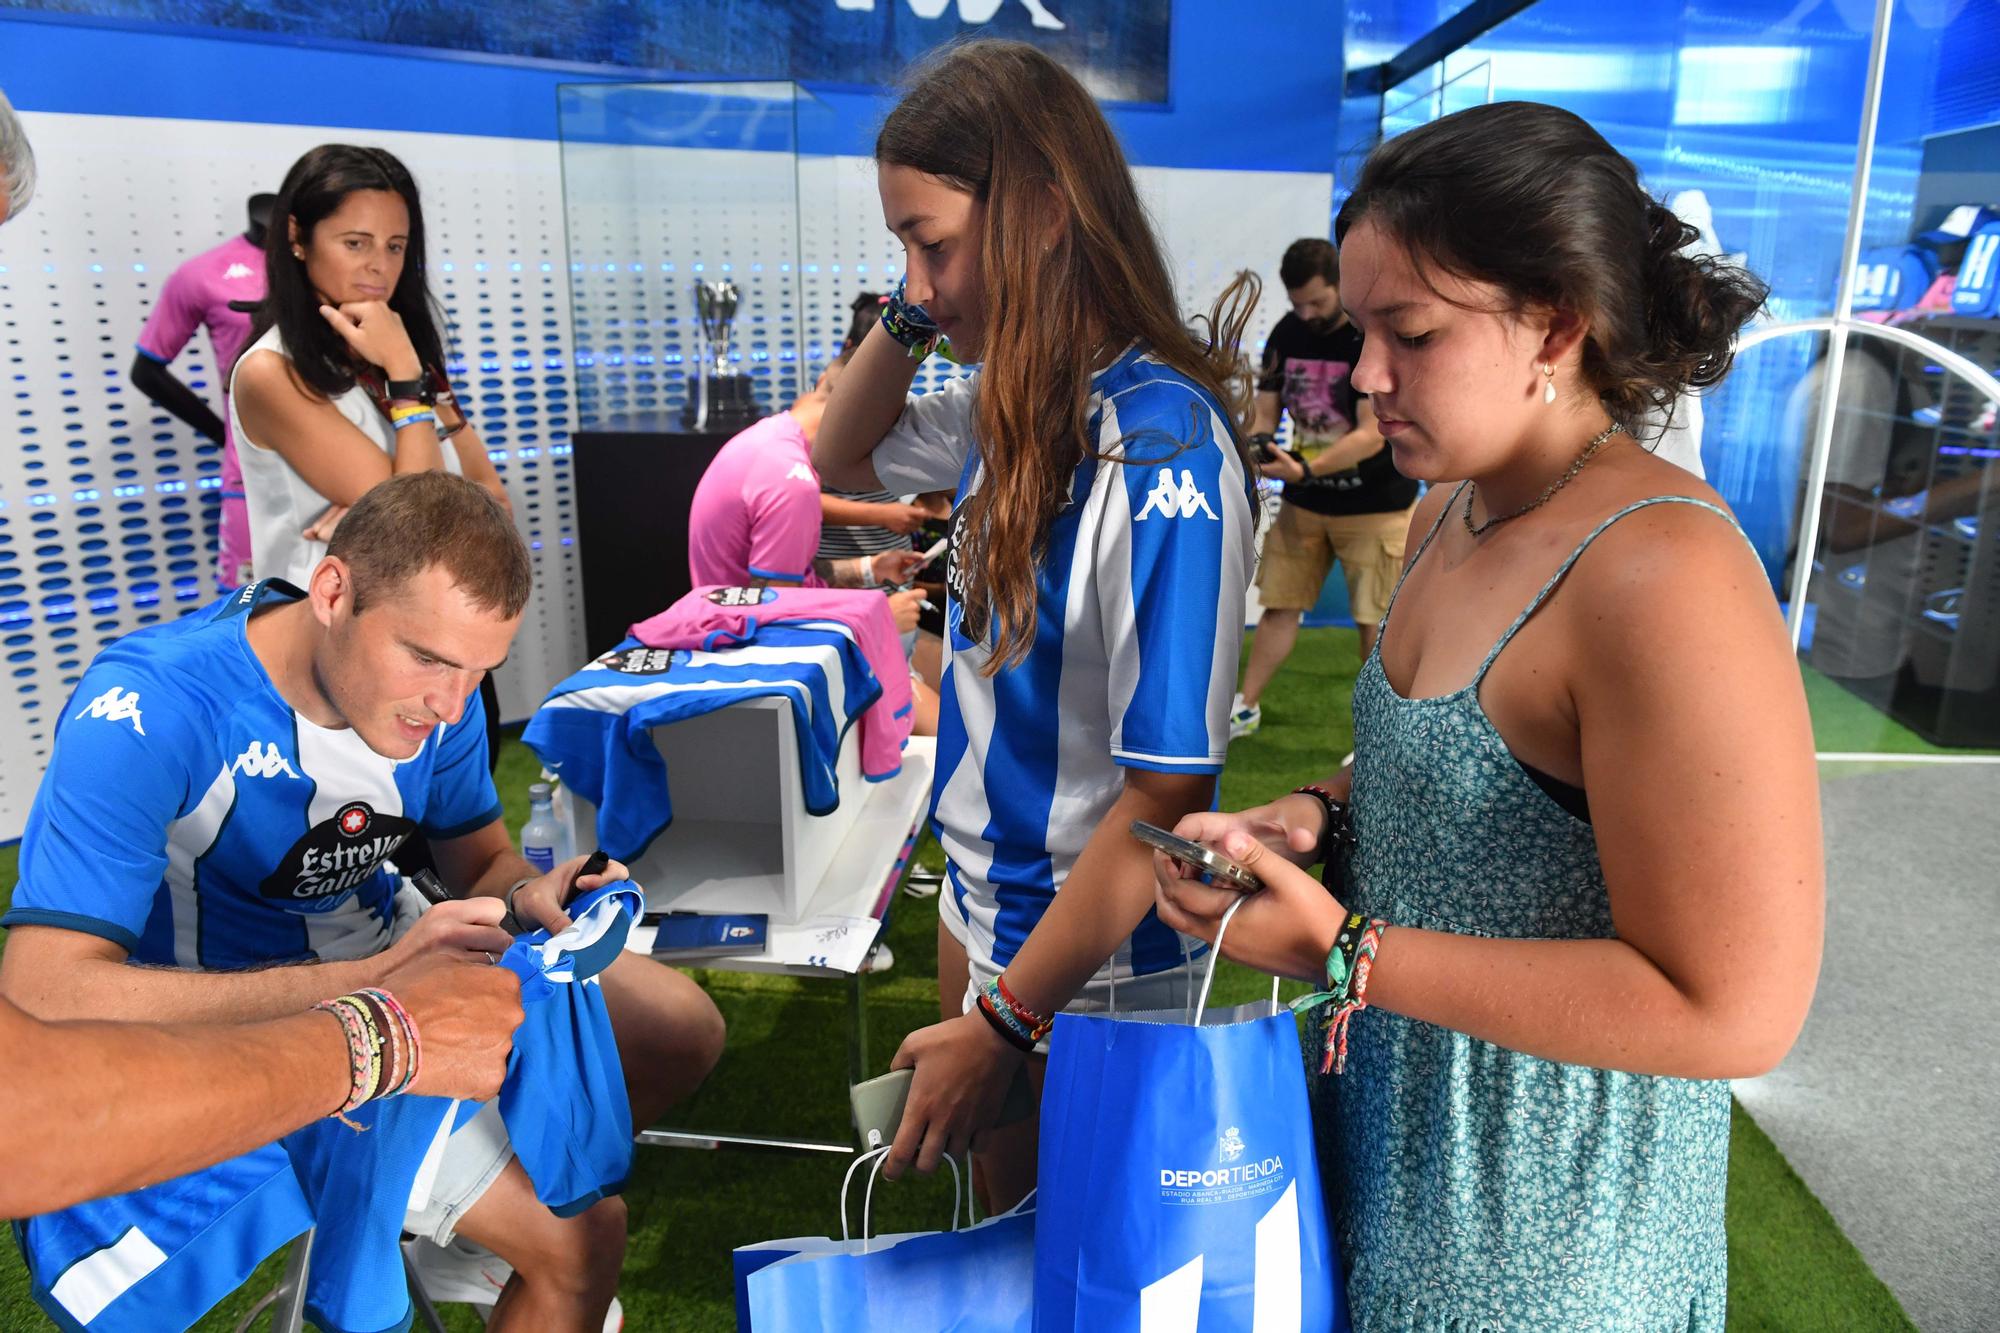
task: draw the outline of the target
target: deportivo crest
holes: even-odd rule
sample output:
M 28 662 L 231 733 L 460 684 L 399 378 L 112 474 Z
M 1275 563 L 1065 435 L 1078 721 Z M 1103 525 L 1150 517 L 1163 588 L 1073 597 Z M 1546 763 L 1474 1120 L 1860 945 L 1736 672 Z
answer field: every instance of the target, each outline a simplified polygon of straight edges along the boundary
M 776 591 L 769 588 L 728 587 L 714 589 L 707 594 L 707 599 L 720 606 L 729 607 L 755 606 L 772 602 L 777 599 Z
M 403 816 L 379 812 L 363 800 L 344 804 L 332 817 L 313 826 L 289 849 L 259 886 L 261 896 L 294 905 L 298 910 L 313 912 L 330 909 L 343 895 L 370 878 L 418 826 Z
M 606 669 L 637 675 L 657 675 L 667 673 L 673 666 L 686 660 L 686 652 L 649 648 L 634 648 L 610 652 L 597 659 L 594 665 Z
M 110 721 L 129 721 L 138 734 L 145 735 L 139 703 L 141 698 L 136 691 L 129 691 L 114 685 L 94 699 L 74 717 L 76 721 L 87 717 L 104 719 Z

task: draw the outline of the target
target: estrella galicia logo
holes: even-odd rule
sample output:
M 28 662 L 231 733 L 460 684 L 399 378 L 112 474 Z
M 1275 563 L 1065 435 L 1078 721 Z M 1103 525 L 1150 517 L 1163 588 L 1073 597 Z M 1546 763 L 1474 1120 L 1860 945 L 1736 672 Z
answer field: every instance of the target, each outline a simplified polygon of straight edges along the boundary
M 672 667 L 688 660 L 686 651 L 648 648 L 634 648 L 608 652 L 593 664 L 600 668 L 636 675 L 658 675 L 667 673 Z
M 295 910 L 311 912 L 328 910 L 345 894 L 370 878 L 418 826 L 408 818 L 376 811 L 365 801 L 353 801 L 342 806 L 332 817 L 313 826 L 282 856 L 273 872 L 262 881 L 258 890 L 263 897 L 291 905 Z
M 768 588 L 728 587 L 711 590 L 707 595 L 708 600 L 717 605 L 725 607 L 743 607 L 760 605 L 775 601 L 777 597 L 776 590 Z

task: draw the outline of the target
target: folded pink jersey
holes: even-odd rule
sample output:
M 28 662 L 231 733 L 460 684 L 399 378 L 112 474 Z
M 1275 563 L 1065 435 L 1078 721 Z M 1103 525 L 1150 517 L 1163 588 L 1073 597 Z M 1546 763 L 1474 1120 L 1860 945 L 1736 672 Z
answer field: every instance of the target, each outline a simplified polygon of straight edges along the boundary
M 913 703 L 908 663 L 887 597 L 878 590 L 772 587 L 758 588 L 699 586 L 661 613 L 630 627 L 630 633 L 650 648 L 718 651 L 754 643 L 761 628 L 825 628 L 847 634 L 859 647 L 882 686 L 881 697 L 860 714 L 862 772 L 874 781 L 899 771 L 903 746 L 910 734 Z

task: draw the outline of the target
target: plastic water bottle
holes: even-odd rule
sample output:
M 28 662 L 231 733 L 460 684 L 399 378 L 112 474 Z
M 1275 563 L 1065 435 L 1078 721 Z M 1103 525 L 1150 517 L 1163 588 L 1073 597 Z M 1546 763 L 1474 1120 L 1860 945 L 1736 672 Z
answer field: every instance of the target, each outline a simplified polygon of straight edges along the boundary
M 576 855 L 574 831 L 575 812 L 567 787 L 545 769 L 541 777 L 552 786 L 552 807 L 557 833 L 555 855 L 557 863 L 565 862 Z
M 548 784 L 536 783 L 528 788 L 531 806 L 529 818 L 521 832 L 521 851 L 524 858 L 541 873 L 553 870 L 557 857 L 559 830 L 553 813 L 551 789 Z

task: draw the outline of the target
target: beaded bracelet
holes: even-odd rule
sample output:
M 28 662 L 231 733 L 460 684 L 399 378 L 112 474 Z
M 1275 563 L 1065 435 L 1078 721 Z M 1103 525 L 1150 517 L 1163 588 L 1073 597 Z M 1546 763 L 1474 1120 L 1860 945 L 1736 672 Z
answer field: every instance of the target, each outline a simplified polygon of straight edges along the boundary
M 375 988 L 368 988 L 316 1004 L 313 1009 L 334 1013 L 347 1038 L 350 1062 L 350 1091 L 344 1103 L 331 1114 L 356 1131 L 367 1128 L 348 1118 L 347 1113 L 372 1100 L 401 1094 L 416 1080 L 422 1057 L 416 1026 L 400 1003 L 388 992 Z
M 1311 796 L 1321 803 L 1324 817 L 1322 828 L 1314 853 L 1315 863 L 1330 863 L 1337 849 L 1353 840 L 1347 804 L 1321 784 L 1309 784 L 1295 789 L 1292 794 Z
M 394 1019 L 392 1031 L 400 1035 L 400 1047 L 395 1051 L 401 1076 L 394 1085 L 378 1092 L 378 1096 L 395 1096 L 404 1092 L 416 1081 L 421 1069 L 421 1047 L 416 1026 L 407 1011 L 393 995 L 378 988 L 366 988 L 356 993 L 370 999 L 380 1006 L 388 1019 Z
M 1036 1045 L 1027 1032 L 1011 1014 L 1004 1015 L 997 1008 L 992 998 L 982 989 L 976 1000 L 976 1009 L 1004 1040 L 1024 1053 L 1032 1053 Z
M 1007 985 L 1003 975 L 998 975 L 992 980 L 998 997 L 1022 1022 L 1029 1029 L 1029 1034 L 1034 1041 L 1039 1042 L 1045 1038 L 1052 1028 L 1053 1019 L 1038 1014 L 1019 1000 Z
M 341 1023 L 348 1042 L 350 1066 L 350 1088 L 348 1097 L 331 1115 L 358 1132 L 365 1128 L 347 1117 L 347 1113 L 370 1101 L 380 1076 L 379 1057 L 379 1035 L 370 1031 L 371 1019 L 362 1003 L 347 995 L 316 1004 L 315 1009 L 333 1013 Z

